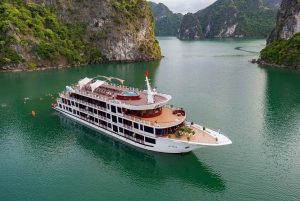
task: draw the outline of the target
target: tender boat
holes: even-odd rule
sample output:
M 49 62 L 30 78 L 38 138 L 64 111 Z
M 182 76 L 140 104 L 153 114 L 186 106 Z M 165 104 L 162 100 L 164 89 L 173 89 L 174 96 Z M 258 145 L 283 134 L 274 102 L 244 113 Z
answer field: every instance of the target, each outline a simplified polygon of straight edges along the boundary
M 66 88 L 59 96 L 57 103 L 53 104 L 53 108 L 72 119 L 95 129 L 101 133 L 105 133 L 124 142 L 140 148 L 156 152 L 171 153 L 183 153 L 192 151 L 201 147 L 228 145 L 233 143 L 228 137 L 220 132 L 220 130 L 216 131 L 194 123 L 186 121 L 187 112 L 182 109 L 168 104 L 172 97 L 163 93 L 158 93 L 155 89 L 151 89 L 148 77 L 148 72 L 146 72 L 146 78 L 147 90 L 142 90 L 124 86 L 124 80 L 118 78 L 102 76 L 98 76 L 95 78 L 84 78 L 74 85 L 70 86 L 66 86 Z M 121 84 L 114 84 L 110 82 L 114 79 L 118 80 Z

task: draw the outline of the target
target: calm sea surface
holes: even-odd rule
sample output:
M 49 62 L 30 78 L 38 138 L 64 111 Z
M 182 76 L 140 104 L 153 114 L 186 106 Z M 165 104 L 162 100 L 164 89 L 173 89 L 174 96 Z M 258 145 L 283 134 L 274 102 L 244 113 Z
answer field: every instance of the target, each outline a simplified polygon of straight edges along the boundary
M 265 45 L 265 39 L 220 39 L 196 41 L 181 41 L 171 37 L 158 38 L 165 58 L 160 61 L 141 63 L 95 65 L 65 69 L 28 72 L 0 73 L 0 104 L 5 104 L 0 109 L 0 200 L 161 200 L 300 200 L 300 70 L 272 68 L 248 63 L 250 59 L 258 57 L 260 51 Z M 145 87 L 144 76 L 145 69 L 149 71 L 152 87 L 157 86 L 158 91 L 169 93 L 174 98 L 169 103 L 186 109 L 189 120 L 212 128 L 219 129 L 229 136 L 234 144 L 228 146 L 205 148 L 183 155 L 172 155 L 148 152 L 129 146 L 72 121 L 51 109 L 51 93 L 56 98 L 66 85 L 77 82 L 81 78 L 102 75 L 118 77 L 126 80 L 124 84 L 139 87 Z M 36 110 L 37 116 L 30 116 L 32 110 Z

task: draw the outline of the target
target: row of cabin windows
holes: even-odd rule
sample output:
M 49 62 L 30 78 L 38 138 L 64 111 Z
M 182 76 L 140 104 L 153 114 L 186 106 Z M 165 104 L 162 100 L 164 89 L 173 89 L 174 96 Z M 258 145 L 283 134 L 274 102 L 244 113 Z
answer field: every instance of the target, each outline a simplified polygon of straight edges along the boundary
M 145 141 L 149 143 L 156 144 L 156 140 L 151 138 L 145 137 Z M 153 128 L 147 127 L 149 126 L 144 126 L 144 128 L 146 132 L 150 131 L 150 132 L 152 131 L 153 133 Z M 109 123 L 102 121 L 102 124 L 107 125 L 110 129 L 111 127 L 111 123 Z M 113 130 L 114 132 L 118 132 L 118 126 L 114 125 L 113 126 Z M 72 109 L 68 107 L 63 106 L 63 108 L 71 112 L 72 112 Z M 122 127 L 119 127 L 119 132 L 122 133 L 124 132 L 122 131 L 124 131 Z M 134 123 L 135 128 L 138 128 L 138 124 L 136 123 Z M 116 118 L 115 116 L 112 116 L 112 119 L 115 119 L 115 121 L 116 121 Z M 95 117 L 95 122 L 98 123 L 98 119 L 96 118 Z M 80 113 L 81 112 L 77 111 L 77 115 L 80 115 Z M 143 126 L 144 125 L 140 125 L 141 131 L 143 127 Z M 60 103 L 59 105 L 60 109 L 62 107 Z M 119 121 L 122 121 L 122 118 L 119 118 Z M 74 114 L 76 114 L 76 112 L 74 109 Z M 117 123 L 117 122 L 114 122 L 116 123 Z
M 133 125 L 135 129 L 140 129 L 141 130 L 149 133 L 154 134 L 154 128 L 147 126 L 140 125 L 140 128 L 139 128 L 138 123 L 134 123 Z M 155 129 L 155 134 L 158 135 L 162 135 L 167 134 L 167 129 Z M 123 123 L 123 119 L 120 117 L 118 117 L 118 120 L 116 116 L 112 115 L 112 121 L 115 123 Z M 111 106 L 112 112 L 117 110 L 115 106 Z M 110 119 L 110 114 L 106 114 L 107 118 Z M 68 109 L 71 113 L 72 111 L 72 109 L 67 107 L 67 111 Z M 117 107 L 118 108 L 118 112 L 121 113 L 121 108 Z M 94 108 L 94 113 L 97 114 L 97 110 L 95 109 Z M 64 100 L 63 98 L 63 102 L 68 100 Z M 76 105 L 77 107 L 77 102 Z M 132 126 L 131 122 L 130 123 Z M 107 106 L 109 106 L 108 104 Z M 73 104 L 73 101 L 72 102 Z M 61 108 L 61 105 L 60 106 Z
M 120 107 L 112 106 L 111 106 L 111 110 L 113 113 L 117 113 L 117 112 L 121 114 L 122 114 L 122 109 Z M 67 99 L 62 98 L 62 102 L 66 104 L 69 104 L 70 106 L 70 100 L 65 100 Z M 74 101 L 71 101 L 72 106 L 76 105 L 74 106 L 79 107 L 79 104 L 78 103 L 74 103 Z M 109 104 L 107 104 L 107 109 L 109 110 L 110 108 Z M 94 113 L 96 113 L 95 111 Z
M 122 109 L 119 107 L 113 106 L 112 104 L 111 109 L 111 110 L 113 113 L 117 113 L 117 112 L 121 114 L 122 114 Z
M 68 107 L 63 105 L 63 109 L 68 111 L 71 112 L 72 112 L 72 109 Z M 62 108 L 61 104 L 59 104 L 59 107 Z

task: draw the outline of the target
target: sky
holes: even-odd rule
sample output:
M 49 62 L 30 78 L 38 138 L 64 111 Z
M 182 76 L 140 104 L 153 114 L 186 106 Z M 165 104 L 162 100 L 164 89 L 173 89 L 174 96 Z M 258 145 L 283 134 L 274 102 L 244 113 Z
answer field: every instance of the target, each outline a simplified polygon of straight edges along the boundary
M 166 5 L 173 13 L 180 13 L 185 14 L 189 12 L 190 12 L 194 13 L 201 9 L 205 8 L 215 2 L 217 0 L 148 0 L 157 3 L 162 3 Z

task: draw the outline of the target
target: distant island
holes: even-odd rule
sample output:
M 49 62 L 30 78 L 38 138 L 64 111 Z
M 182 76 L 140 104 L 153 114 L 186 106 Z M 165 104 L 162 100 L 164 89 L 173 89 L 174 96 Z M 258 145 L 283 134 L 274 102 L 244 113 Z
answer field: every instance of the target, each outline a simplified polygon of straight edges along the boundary
M 199 11 L 194 14 L 189 14 L 185 15 L 179 31 L 178 38 L 183 39 L 212 38 L 220 38 L 237 37 L 241 38 L 246 37 L 267 37 L 275 24 L 275 17 L 278 9 L 266 7 L 263 1 L 257 0 L 252 1 L 238 0 L 217 0 L 216 2 L 204 9 Z M 195 27 L 197 27 L 199 31 L 195 31 Z M 190 27 L 186 25 L 190 23 Z
M 30 1 L 2 0 L 0 3 L 0 66 L 2 70 L 27 69 L 34 69 L 44 67 L 56 67 L 80 65 L 93 63 L 143 61 L 153 60 L 161 58 L 161 51 L 158 42 L 155 38 L 154 33 L 154 21 L 150 8 L 146 1 L 140 0 L 123 1 L 111 0 L 112 1 L 100 0 L 96 1 L 90 0 L 80 1 L 58 0 L 49 1 L 35 0 Z
M 154 17 L 155 27 L 155 35 L 158 36 L 176 36 L 181 23 L 183 18 L 183 14 L 179 13 L 173 13 L 167 6 L 162 3 L 157 4 L 153 2 L 149 1 L 148 3 L 150 7 Z
M 300 20 L 300 5 L 298 0 L 283 0 L 281 6 L 280 10 L 278 11 L 276 25 L 267 40 L 267 45 L 261 52 L 259 60 L 252 60 L 254 62 L 276 66 L 281 67 L 296 68 L 300 68 L 300 30 L 299 26 Z
M 161 3 L 157 4 L 150 2 L 149 3 L 155 19 L 155 35 L 168 35 L 174 32 L 173 36 L 176 36 L 181 39 L 219 38 L 238 37 L 267 37 L 275 25 L 275 17 L 281 2 L 281 0 L 256 0 L 252 1 L 240 0 L 218 0 L 206 8 L 194 13 L 188 13 L 182 17 L 169 10 L 168 7 Z M 173 30 L 171 31 L 166 34 L 166 30 Z M 182 22 L 178 23 L 179 19 Z

